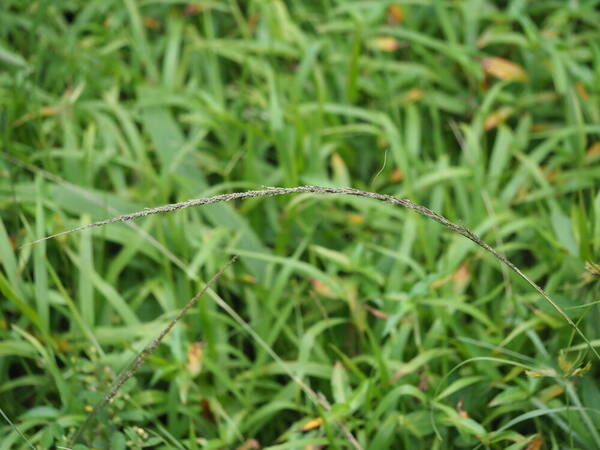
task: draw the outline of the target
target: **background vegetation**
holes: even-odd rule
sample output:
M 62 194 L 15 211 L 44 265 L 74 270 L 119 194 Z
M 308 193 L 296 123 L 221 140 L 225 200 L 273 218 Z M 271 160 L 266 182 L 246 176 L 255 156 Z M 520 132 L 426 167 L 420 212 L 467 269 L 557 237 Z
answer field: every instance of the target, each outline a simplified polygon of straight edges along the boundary
M 365 449 L 522 448 L 600 448 L 599 369 L 569 326 L 538 294 L 473 243 L 416 214 L 364 199 L 306 194 L 208 206 L 99 228 L 20 248 L 29 241 L 88 222 L 165 203 L 264 186 L 349 186 L 408 198 L 470 228 L 506 255 L 552 295 L 595 345 L 600 347 L 599 270 L 600 232 L 600 5 L 598 1 L 376 0 L 232 0 L 185 2 L 174 0 L 3 0 L 0 6 L 0 368 L 1 449 L 72 447 L 71 440 L 117 375 L 234 253 L 241 257 L 166 339 L 116 397 L 83 431 L 79 447 L 108 448 L 350 448 L 349 431 Z M 295 375 L 331 404 L 330 412 L 314 402 L 260 343 L 261 338 Z M 241 314 L 255 335 L 216 305 L 220 298 Z

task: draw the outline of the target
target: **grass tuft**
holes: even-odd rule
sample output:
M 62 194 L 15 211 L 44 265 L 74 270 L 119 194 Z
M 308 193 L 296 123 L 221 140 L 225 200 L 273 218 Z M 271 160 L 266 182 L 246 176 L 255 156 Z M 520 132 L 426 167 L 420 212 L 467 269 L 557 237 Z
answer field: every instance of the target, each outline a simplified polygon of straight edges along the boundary
M 3 0 L 0 6 L 0 441 L 0 449 L 61 448 L 99 448 L 403 448 L 426 449 L 459 448 L 600 448 L 599 313 L 600 196 L 597 183 L 600 158 L 600 14 L 595 1 L 543 2 L 475 0 L 359 1 L 243 0 L 201 1 L 71 0 L 62 2 Z M 239 259 L 153 350 L 108 403 L 102 403 L 123 372 L 234 254 Z M 126 226 L 99 226 L 122 219 Z M 153 214 L 172 207 L 178 214 Z

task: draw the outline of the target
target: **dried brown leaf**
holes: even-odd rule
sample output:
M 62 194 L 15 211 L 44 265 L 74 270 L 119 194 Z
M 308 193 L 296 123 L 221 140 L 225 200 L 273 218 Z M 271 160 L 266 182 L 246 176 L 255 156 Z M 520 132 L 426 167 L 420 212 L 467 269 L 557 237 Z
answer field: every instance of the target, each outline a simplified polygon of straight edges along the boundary
M 369 41 L 369 46 L 370 48 L 386 52 L 392 52 L 396 50 L 400 47 L 400 41 L 393 37 L 386 36 L 382 36 Z
M 488 131 L 496 127 L 500 124 L 506 121 L 506 120 L 514 112 L 513 108 L 509 107 L 502 107 L 496 111 L 492 113 L 485 119 L 484 126 L 485 131 Z
M 497 57 L 490 57 L 482 59 L 481 63 L 484 70 L 487 74 L 502 80 L 522 81 L 527 78 L 527 73 L 523 67 L 506 59 Z
M 536 434 L 528 445 L 526 450 L 540 450 L 542 447 L 544 442 L 541 434 Z
M 320 416 L 316 418 L 312 419 L 303 426 L 300 430 L 301 431 L 305 432 L 317 428 L 321 426 L 323 422 L 323 420 Z
M 405 18 L 405 12 L 402 6 L 398 3 L 394 3 L 389 5 L 387 12 L 387 21 L 389 25 L 399 25 L 403 23 Z

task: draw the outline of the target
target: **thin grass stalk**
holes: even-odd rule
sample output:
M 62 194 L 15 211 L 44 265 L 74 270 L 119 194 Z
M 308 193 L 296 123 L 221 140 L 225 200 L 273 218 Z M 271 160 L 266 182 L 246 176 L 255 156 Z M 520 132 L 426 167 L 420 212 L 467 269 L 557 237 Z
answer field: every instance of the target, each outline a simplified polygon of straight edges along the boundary
M 576 332 L 584 341 L 592 353 L 600 360 L 600 355 L 584 334 L 557 303 L 537 284 L 502 254 L 481 239 L 466 227 L 454 223 L 443 216 L 425 207 L 406 199 L 399 198 L 389 195 L 359 190 L 352 188 L 336 188 L 309 185 L 289 188 L 269 187 L 264 189 L 224 194 L 203 198 L 193 199 L 177 203 L 169 204 L 152 208 L 146 208 L 140 211 L 113 217 L 105 220 L 81 226 L 32 241 L 21 246 L 33 245 L 43 241 L 75 232 L 120 222 L 125 222 L 155 214 L 166 213 L 197 206 L 256 197 L 264 197 L 286 195 L 296 193 L 303 193 L 349 195 L 372 199 L 413 210 L 420 214 L 441 224 L 453 231 L 469 239 L 490 253 L 497 259 L 516 273 L 538 292 Z
M 204 286 L 179 312 L 175 318 L 171 320 L 163 330 L 141 351 L 130 365 L 116 378 L 108 392 L 94 408 L 84 423 L 78 430 L 72 439 L 72 443 L 77 443 L 83 432 L 95 418 L 100 411 L 114 398 L 120 389 L 137 371 L 145 361 L 150 354 L 156 349 L 163 339 L 171 330 L 198 301 L 207 291 L 223 274 L 228 267 L 236 261 L 238 255 L 234 255 L 218 272 L 214 274 L 208 282 Z

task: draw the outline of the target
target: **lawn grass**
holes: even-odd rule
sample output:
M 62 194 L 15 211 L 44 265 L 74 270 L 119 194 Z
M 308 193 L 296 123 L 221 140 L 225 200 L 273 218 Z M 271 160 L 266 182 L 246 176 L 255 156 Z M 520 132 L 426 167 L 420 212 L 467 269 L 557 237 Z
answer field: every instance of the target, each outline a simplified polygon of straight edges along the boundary
M 475 232 L 545 289 L 598 350 L 600 346 L 600 190 L 600 4 L 596 1 L 371 1 L 231 0 L 186 2 L 161 0 L 3 1 L 0 11 L 0 353 L 0 448 L 90 448 L 273 449 L 322 448 L 407 449 L 484 448 L 496 449 L 600 448 L 599 363 L 573 328 L 542 296 L 473 242 L 413 212 L 363 198 L 306 193 L 215 204 L 89 229 L 20 248 L 25 243 L 95 221 L 187 199 L 279 186 L 313 185 L 354 188 L 410 199 Z M 88 419 L 118 376 L 234 254 L 240 257 L 162 342 L 107 406 Z

